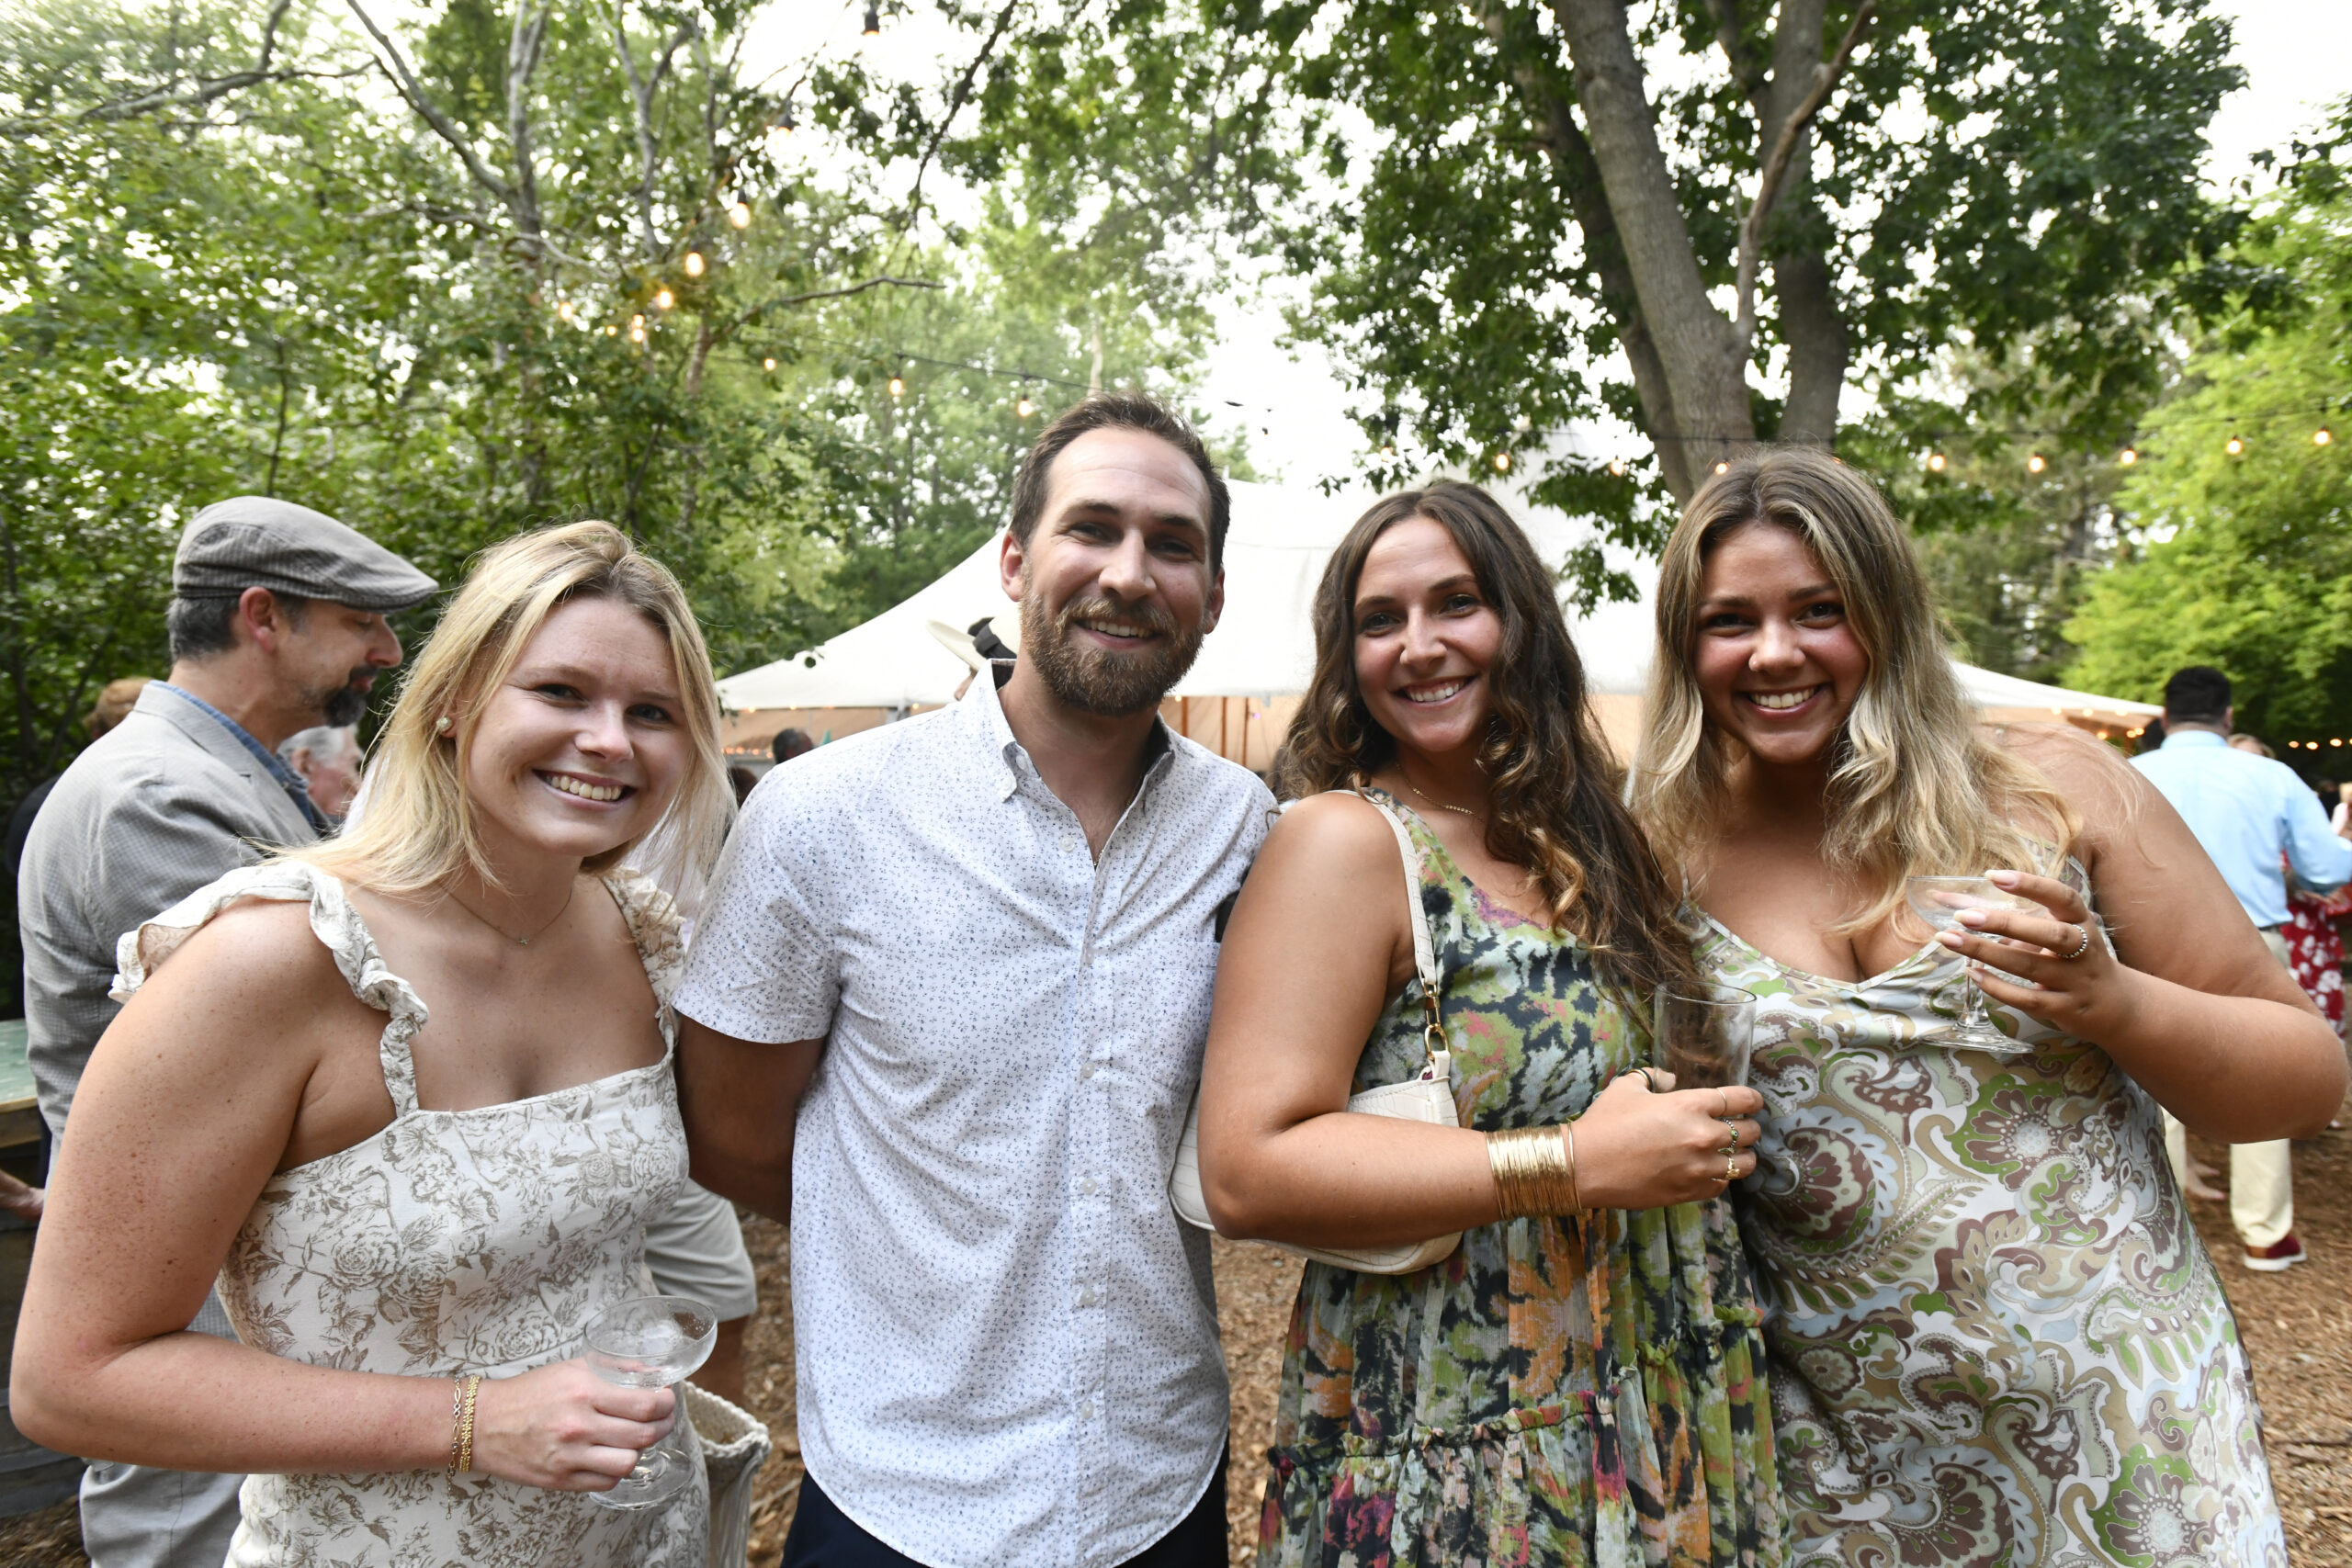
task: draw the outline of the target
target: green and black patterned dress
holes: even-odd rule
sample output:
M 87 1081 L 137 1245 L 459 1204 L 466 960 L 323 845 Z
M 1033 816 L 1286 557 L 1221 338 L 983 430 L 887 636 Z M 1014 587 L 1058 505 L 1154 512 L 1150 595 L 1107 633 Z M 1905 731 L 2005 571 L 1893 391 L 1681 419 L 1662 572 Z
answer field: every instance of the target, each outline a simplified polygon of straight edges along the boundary
M 1502 1565 L 1780 1565 L 1784 1529 L 1753 1288 L 1729 1203 L 1719 1199 L 1656 1211 L 1596 1213 L 1587 1221 L 1524 1219 L 1467 1230 L 1452 1258 L 1414 1274 L 1388 1278 L 1308 1263 L 1290 1328 L 1260 1543 L 1260 1568 L 1498 1568 Z M 1581 1113 L 1615 1074 L 1646 1059 L 1646 1034 L 1603 991 L 1586 950 L 1483 897 L 1420 820 L 1394 800 L 1421 854 L 1421 893 L 1435 947 L 1461 1121 L 1485 1131 L 1562 1122 Z M 1405 1079 L 1422 1066 L 1418 980 L 1384 1012 L 1356 1074 L 1355 1091 Z

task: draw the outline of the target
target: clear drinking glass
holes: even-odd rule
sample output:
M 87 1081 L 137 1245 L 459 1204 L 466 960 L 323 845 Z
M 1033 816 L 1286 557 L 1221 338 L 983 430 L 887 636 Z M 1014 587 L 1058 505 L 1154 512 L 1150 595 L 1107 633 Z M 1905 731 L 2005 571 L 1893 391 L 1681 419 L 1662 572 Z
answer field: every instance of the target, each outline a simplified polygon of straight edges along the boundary
M 2004 891 L 1986 878 L 1967 876 L 1913 876 L 1906 878 L 1906 899 L 1909 908 L 1936 931 L 1970 929 L 1958 924 L 1961 913 L 1973 909 L 2007 909 L 2042 913 L 2042 907 L 2035 901 Z M 1962 1017 L 1941 1043 L 2003 1055 L 2022 1055 L 2030 1046 L 2001 1032 L 1986 1019 L 1983 997 L 1968 962 L 1963 964 L 1963 1006 Z
M 601 1379 L 622 1387 L 654 1388 L 677 1384 L 703 1365 L 714 1345 L 717 1322 L 713 1309 L 695 1299 L 675 1296 L 645 1296 L 620 1301 L 598 1314 L 586 1330 L 586 1359 Z M 643 1509 L 669 1499 L 689 1483 L 693 1457 L 684 1445 L 684 1410 L 668 1437 L 640 1453 L 637 1466 L 610 1491 L 591 1495 L 600 1506 L 623 1509 Z
M 1676 1089 L 1715 1088 L 1747 1084 L 1753 1041 L 1753 1027 L 1758 998 L 1750 991 L 1728 986 L 1703 984 L 1695 988 L 1660 987 L 1654 998 L 1654 1044 L 1657 1065 L 1674 1075 Z

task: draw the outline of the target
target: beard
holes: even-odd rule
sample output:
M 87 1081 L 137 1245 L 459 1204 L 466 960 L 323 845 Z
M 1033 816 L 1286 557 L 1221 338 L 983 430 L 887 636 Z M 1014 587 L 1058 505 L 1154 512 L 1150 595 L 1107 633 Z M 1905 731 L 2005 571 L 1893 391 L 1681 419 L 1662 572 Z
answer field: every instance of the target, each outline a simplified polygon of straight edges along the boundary
M 371 693 L 353 683 L 347 683 L 339 687 L 307 694 L 310 700 L 306 705 L 322 715 L 321 724 L 340 728 L 356 723 L 366 712 Z M 351 672 L 351 682 L 375 674 L 372 669 L 358 669 Z
M 1022 602 L 1022 642 L 1018 657 L 1032 663 L 1052 694 L 1069 707 L 1096 716 L 1120 717 L 1155 707 L 1194 662 L 1205 634 L 1201 627 L 1183 628 L 1166 612 L 1146 605 L 1126 606 L 1102 596 L 1074 600 L 1050 617 L 1040 595 L 1032 592 Z M 1076 621 L 1088 618 L 1116 620 L 1144 627 L 1158 639 L 1129 652 L 1078 646 L 1071 637 Z

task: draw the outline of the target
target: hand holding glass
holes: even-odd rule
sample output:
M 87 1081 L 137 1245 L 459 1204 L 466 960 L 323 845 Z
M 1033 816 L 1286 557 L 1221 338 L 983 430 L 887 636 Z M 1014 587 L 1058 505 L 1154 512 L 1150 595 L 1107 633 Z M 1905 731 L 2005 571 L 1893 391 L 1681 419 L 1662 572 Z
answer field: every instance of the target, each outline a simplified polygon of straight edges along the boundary
M 1654 999 L 1654 1044 L 1657 1065 L 1674 1075 L 1676 1089 L 1718 1088 L 1747 1084 L 1752 1050 L 1754 1020 L 1758 998 L 1745 988 L 1703 984 L 1696 988 L 1660 987 Z
M 616 1386 L 641 1388 L 671 1387 L 701 1368 L 714 1346 L 717 1323 L 713 1309 L 691 1297 L 647 1296 L 625 1300 L 606 1308 L 591 1324 L 586 1334 L 586 1359 L 600 1378 Z M 678 1424 L 660 1442 L 641 1452 L 637 1466 L 611 1490 L 592 1495 L 598 1505 L 637 1510 L 666 1501 L 688 1483 L 694 1461 L 683 1441 L 684 1410 L 677 1412 Z
M 1906 878 L 1906 900 L 1911 910 L 1935 931 L 1971 930 L 1960 924 L 1960 915 L 1968 910 L 2004 909 L 2043 914 L 2042 906 L 2033 900 L 2004 891 L 1986 878 L 1963 876 L 1913 876 Z M 2000 1055 L 2019 1055 L 2030 1047 L 2001 1032 L 1986 1017 L 1982 994 L 1974 979 L 1973 961 L 1963 959 L 1963 1013 L 1943 1043 Z

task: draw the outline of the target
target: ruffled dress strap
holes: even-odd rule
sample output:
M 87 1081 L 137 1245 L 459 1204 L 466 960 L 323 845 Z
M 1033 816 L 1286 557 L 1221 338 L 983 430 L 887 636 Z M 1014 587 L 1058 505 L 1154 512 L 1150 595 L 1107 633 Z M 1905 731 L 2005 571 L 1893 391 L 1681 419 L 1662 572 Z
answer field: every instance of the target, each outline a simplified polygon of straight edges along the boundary
M 389 1016 L 379 1044 L 379 1060 L 397 1118 L 417 1111 L 415 1076 L 409 1043 L 428 1021 L 428 1011 L 413 987 L 388 968 L 342 882 L 305 862 L 286 860 L 239 868 L 191 894 L 118 940 L 118 970 L 110 996 L 125 1002 L 188 938 L 232 905 L 248 898 L 308 903 L 311 931 L 328 950 L 355 997 Z
M 676 1025 L 671 1000 L 683 976 L 684 965 L 684 919 L 675 899 L 650 878 L 626 865 L 605 874 L 602 879 L 630 931 L 659 1007 L 659 1024 L 666 1043 L 674 1051 Z

